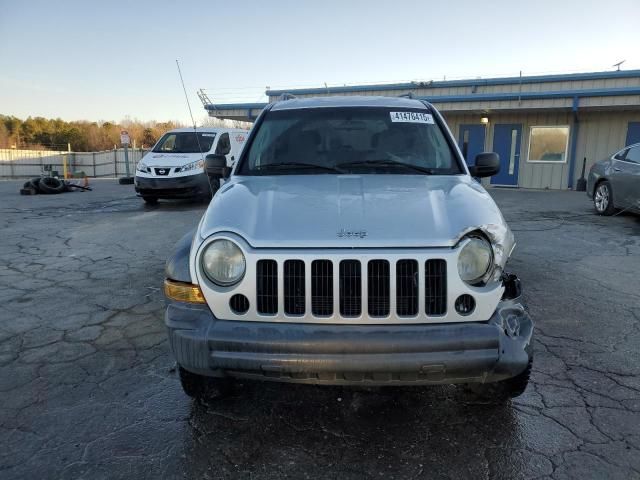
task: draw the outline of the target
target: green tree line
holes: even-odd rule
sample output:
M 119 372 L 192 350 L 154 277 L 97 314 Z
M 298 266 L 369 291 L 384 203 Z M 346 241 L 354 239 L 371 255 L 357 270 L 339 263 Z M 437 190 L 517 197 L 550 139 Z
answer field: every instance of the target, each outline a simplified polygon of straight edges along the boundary
M 66 121 L 59 119 L 48 119 L 40 117 L 30 117 L 25 120 L 12 116 L 0 115 L 0 148 L 66 150 L 69 143 L 73 152 L 111 150 L 115 145 L 120 146 L 120 131 L 124 129 L 128 131 L 132 144 L 135 140 L 136 147 L 151 147 L 163 133 L 168 130 L 182 126 L 175 122 L 145 122 L 126 120 L 119 123 L 110 122 Z

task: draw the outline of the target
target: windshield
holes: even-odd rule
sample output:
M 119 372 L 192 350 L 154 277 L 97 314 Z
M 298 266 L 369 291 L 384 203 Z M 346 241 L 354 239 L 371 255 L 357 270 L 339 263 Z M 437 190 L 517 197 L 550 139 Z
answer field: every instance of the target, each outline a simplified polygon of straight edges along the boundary
M 208 152 L 211 148 L 216 135 L 215 133 L 198 133 L 196 139 L 196 133 L 192 132 L 169 132 L 162 137 L 153 150 L 153 152 L 176 153 L 200 153 L 200 148 L 203 152 Z M 199 140 L 200 147 L 197 145 Z
M 392 108 L 337 108 L 299 109 L 267 112 L 237 173 L 241 175 L 326 174 L 354 173 L 363 174 L 376 174 L 380 173 L 448 175 L 463 173 L 440 127 L 427 110 Z

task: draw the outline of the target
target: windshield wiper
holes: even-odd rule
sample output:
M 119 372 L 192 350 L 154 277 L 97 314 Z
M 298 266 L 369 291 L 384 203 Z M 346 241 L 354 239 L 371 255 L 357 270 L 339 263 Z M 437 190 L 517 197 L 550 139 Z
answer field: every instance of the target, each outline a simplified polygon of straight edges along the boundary
M 365 167 L 369 166 L 373 167 L 377 166 L 388 167 L 399 167 L 429 175 L 435 174 L 435 169 L 413 165 L 401 162 L 397 162 L 388 160 L 367 160 L 363 161 L 358 161 L 342 163 L 338 164 L 337 167 L 341 167 L 361 166 Z
M 318 169 L 338 173 L 344 173 L 341 169 L 333 167 L 323 165 L 306 163 L 292 162 L 283 162 L 279 163 L 266 164 L 261 166 L 253 167 L 257 170 L 267 170 L 272 169 L 276 170 L 281 169 Z

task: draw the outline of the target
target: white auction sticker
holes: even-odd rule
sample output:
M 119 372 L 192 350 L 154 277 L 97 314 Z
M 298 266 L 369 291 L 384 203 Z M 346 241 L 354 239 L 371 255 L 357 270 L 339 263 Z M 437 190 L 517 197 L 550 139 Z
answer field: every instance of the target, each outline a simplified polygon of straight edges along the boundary
M 214 137 L 217 135 L 214 133 L 202 133 L 201 135 L 204 137 Z
M 429 124 L 434 124 L 433 118 L 431 114 L 419 112 L 412 112 L 406 111 L 404 112 L 390 112 L 390 117 L 392 122 L 422 123 Z

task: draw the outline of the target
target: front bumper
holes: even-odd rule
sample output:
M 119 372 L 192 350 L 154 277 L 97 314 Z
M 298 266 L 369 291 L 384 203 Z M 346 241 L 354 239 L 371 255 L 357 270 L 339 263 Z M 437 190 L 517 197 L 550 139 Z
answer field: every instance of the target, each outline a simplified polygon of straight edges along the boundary
M 208 178 L 204 173 L 178 177 L 152 178 L 135 176 L 135 191 L 141 196 L 146 196 L 160 198 L 186 198 L 210 195 L 210 186 Z
M 520 299 L 501 301 L 490 321 L 448 324 L 398 325 L 330 325 L 228 321 L 215 319 L 207 306 L 198 306 L 173 302 L 168 305 L 165 317 L 171 348 L 178 363 L 184 368 L 198 374 L 220 377 L 226 376 L 299 383 L 369 385 L 403 385 L 495 382 L 515 376 L 525 369 L 532 354 L 533 324 Z

